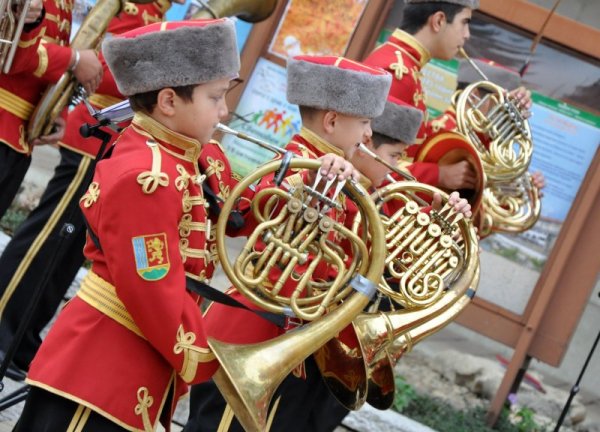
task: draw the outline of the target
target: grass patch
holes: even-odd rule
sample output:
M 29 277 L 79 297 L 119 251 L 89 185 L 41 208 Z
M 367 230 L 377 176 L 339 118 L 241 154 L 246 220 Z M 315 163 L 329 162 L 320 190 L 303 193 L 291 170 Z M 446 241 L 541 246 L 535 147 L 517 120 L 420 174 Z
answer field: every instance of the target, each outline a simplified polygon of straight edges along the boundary
M 414 420 L 435 430 L 445 432 L 542 432 L 547 430 L 535 422 L 533 417 L 535 413 L 530 408 L 522 408 L 509 418 L 509 409 L 504 410 L 494 428 L 490 428 L 486 423 L 487 408 L 478 407 L 464 411 L 460 411 L 448 404 L 438 399 L 418 394 L 414 390 L 402 377 L 396 377 L 396 396 L 393 409 Z
M 8 209 L 4 215 L 0 220 L 0 229 L 8 235 L 12 236 L 21 223 L 26 219 L 30 211 L 13 205 Z

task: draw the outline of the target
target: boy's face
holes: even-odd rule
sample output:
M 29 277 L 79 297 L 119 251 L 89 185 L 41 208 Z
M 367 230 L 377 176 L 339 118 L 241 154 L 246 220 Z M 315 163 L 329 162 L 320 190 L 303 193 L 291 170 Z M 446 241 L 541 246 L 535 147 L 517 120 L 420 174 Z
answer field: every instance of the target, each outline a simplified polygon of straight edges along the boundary
M 443 60 L 451 60 L 457 55 L 459 48 L 463 47 L 470 36 L 469 25 L 472 15 L 472 10 L 466 7 L 456 14 L 451 24 L 445 18 L 440 31 L 437 35 L 437 45 L 435 50 L 432 54 L 435 58 Z
M 211 138 L 215 130 L 216 125 L 228 115 L 228 108 L 225 100 L 225 96 L 229 87 L 230 79 L 224 78 L 197 85 L 194 89 L 192 101 L 185 100 L 175 95 L 174 105 L 173 130 L 188 137 L 196 139 L 202 143 L 207 143 Z
M 368 155 L 361 152 L 357 151 L 350 162 L 365 176 L 369 179 L 374 187 L 379 187 L 384 181 L 386 177 L 390 172 L 388 168 Z M 375 148 L 370 138 L 365 144 L 368 148 L 389 164 L 393 166 L 397 166 L 402 155 L 407 145 L 401 142 L 392 142 L 387 144 L 383 144 Z
M 372 136 L 371 121 L 369 118 L 355 117 L 342 114 L 336 112 L 336 117 L 332 127 L 332 132 L 328 139 L 330 143 L 344 151 L 345 157 L 349 161 L 353 156 L 359 143 L 364 142 Z

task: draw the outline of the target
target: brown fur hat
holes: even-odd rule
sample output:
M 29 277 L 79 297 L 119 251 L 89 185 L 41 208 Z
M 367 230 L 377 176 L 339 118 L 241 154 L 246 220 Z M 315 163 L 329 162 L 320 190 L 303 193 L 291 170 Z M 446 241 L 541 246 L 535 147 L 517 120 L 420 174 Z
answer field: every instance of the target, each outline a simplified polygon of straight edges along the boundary
M 122 34 L 105 41 L 102 48 L 108 67 L 113 74 L 119 90 L 125 97 L 164 88 L 198 84 L 221 78 L 234 78 L 238 75 L 240 64 L 234 22 L 228 19 L 196 20 L 155 23 Z
M 413 144 L 415 140 L 423 119 L 423 115 L 422 111 L 390 95 L 386 102 L 384 112 L 378 117 L 373 119 L 371 123 L 372 130 L 377 133 L 407 144 Z
M 352 60 L 341 57 L 327 56 L 298 56 L 288 60 L 287 97 L 288 101 L 297 105 L 326 110 L 330 110 L 357 117 L 373 118 L 379 116 L 384 110 L 385 102 L 391 83 L 392 77 L 387 71 Z

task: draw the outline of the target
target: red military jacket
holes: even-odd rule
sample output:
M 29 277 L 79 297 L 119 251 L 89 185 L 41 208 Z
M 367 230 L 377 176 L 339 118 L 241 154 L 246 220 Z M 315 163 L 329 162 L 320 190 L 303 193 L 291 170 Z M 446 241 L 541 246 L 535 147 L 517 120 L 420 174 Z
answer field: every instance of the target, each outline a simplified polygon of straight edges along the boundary
M 138 113 L 117 141 L 111 157 L 98 163 L 94 179 L 79 204 L 100 247 L 89 238 L 84 251 L 93 264 L 77 295 L 67 304 L 42 345 L 32 364 L 28 378 L 29 383 L 90 407 L 128 430 L 155 430 L 170 390 L 174 397 L 161 420 L 167 430 L 178 398 L 187 392 L 187 384 L 207 380 L 219 366 L 207 345 L 205 327 L 199 308 L 200 298 L 186 290 L 186 276 L 201 281 L 210 280 L 217 260 L 214 227 L 207 215 L 207 204 L 201 185 L 207 178 L 199 167 L 200 143 L 170 130 L 148 116 Z M 212 156 L 222 154 L 213 146 Z
M 249 344 L 269 340 L 286 332 L 292 325 L 282 328 L 252 312 L 239 308 L 234 308 L 218 303 L 213 303 L 208 308 L 204 316 L 205 320 L 205 327 L 207 335 L 221 341 L 240 344 Z M 316 159 L 328 153 L 342 154 L 339 149 L 331 145 L 306 128 L 302 128 L 300 134 L 293 137 L 291 141 L 284 148 L 304 158 Z M 252 309 L 259 309 L 254 304 L 233 287 L 227 292 L 230 296 Z M 329 216 L 343 223 L 345 214 L 347 200 L 341 194 L 342 210 L 335 210 Z M 287 184 L 296 185 L 305 180 L 299 173 L 295 173 L 285 178 Z M 256 192 L 273 185 L 273 176 L 263 180 L 257 187 Z M 294 287 L 287 283 L 281 290 L 281 295 L 289 294 Z M 319 267 L 318 272 L 326 275 L 330 269 Z M 269 276 L 270 280 L 276 280 L 278 272 L 272 272 Z M 252 231 L 252 221 L 248 221 L 247 231 Z M 298 375 L 303 374 L 302 367 L 294 373 Z
M 427 139 L 430 129 L 422 82 L 422 69 L 431 58 L 429 51 L 415 37 L 397 28 L 390 36 L 387 41 L 373 51 L 363 62 L 369 65 L 381 67 L 389 71 L 393 76 L 390 94 L 419 109 L 423 112 L 423 122 L 418 132 L 416 142 L 407 149 L 407 166 L 409 170 L 419 181 L 433 185 L 438 185 L 439 171 L 437 164 L 420 162 L 411 163 L 419 146 Z M 398 180 L 397 175 L 391 174 Z
M 126 2 L 123 9 L 109 24 L 107 31 L 109 37 L 113 34 L 119 34 L 155 22 L 163 21 L 165 14 L 172 4 L 167 0 L 157 0 L 150 3 L 136 3 Z M 92 138 L 83 138 L 78 130 L 84 123 L 95 124 L 96 120 L 90 115 L 85 105 L 81 102 L 69 113 L 64 138 L 57 144 L 76 152 L 94 158 L 98 153 L 101 143 L 100 139 Z M 95 93 L 89 97 L 88 101 L 98 110 L 102 109 L 119 102 L 126 98 L 119 92 L 112 75 L 102 55 L 99 56 L 103 69 L 103 76 L 100 84 Z M 109 145 L 117 138 L 117 133 L 108 128 L 104 128 L 111 134 L 112 138 Z
M 0 74 L 0 141 L 14 150 L 21 153 L 30 154 L 32 149 L 28 143 L 26 132 L 28 121 L 47 86 L 56 82 L 67 69 L 71 60 L 72 50 L 68 47 L 71 23 L 71 16 L 74 2 L 70 0 L 44 0 L 45 15 L 40 25 L 29 31 L 23 31 L 9 74 Z

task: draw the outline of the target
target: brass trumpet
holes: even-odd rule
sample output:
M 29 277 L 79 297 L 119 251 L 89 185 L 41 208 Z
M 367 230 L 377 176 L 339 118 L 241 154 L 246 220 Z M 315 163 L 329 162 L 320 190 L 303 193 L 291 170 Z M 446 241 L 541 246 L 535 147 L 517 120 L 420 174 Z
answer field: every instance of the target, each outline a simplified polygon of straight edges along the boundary
M 14 57 L 23 28 L 31 0 L 20 0 L 16 1 L 10 0 L 0 0 L 0 69 L 4 74 L 8 74 L 11 68 Z M 19 11 L 18 17 L 15 11 Z
M 404 352 L 410 351 L 412 345 L 450 322 L 474 295 L 479 279 L 479 266 L 477 236 L 471 223 L 455 212 L 447 203 L 448 195 L 432 187 L 410 181 L 390 184 L 372 194 L 379 209 L 387 202 L 396 201 L 405 204 L 391 215 L 380 214 L 385 229 L 387 255 L 385 261 L 386 275 L 395 280 L 392 286 L 384 276 L 378 286 L 380 298 L 389 298 L 394 310 L 387 312 L 377 312 L 377 302 L 373 308 L 375 312 L 361 314 L 353 322 L 353 331 L 347 330 L 340 338 L 332 339 L 314 356 L 325 380 L 338 400 L 349 409 L 357 409 L 366 401 L 378 409 L 387 409 L 392 404 L 395 390 L 393 367 Z M 419 210 L 429 202 L 420 197 L 424 194 L 431 196 L 436 192 L 441 194 L 445 205 L 431 217 Z M 397 168 L 390 165 L 362 145 L 358 149 L 369 154 L 391 170 L 398 172 Z M 404 178 L 411 176 L 399 172 Z
M 382 275 L 384 255 L 384 233 L 374 204 L 361 186 L 353 182 L 345 182 L 347 193 L 358 205 L 363 216 L 363 228 L 371 241 L 368 247 L 364 239 L 326 215 L 330 209 L 340 205 L 336 199 L 344 185 L 327 181 L 323 188 L 319 175 L 312 186 L 301 185 L 262 189 L 252 202 L 252 211 L 258 225 L 232 265 L 225 246 L 225 229 L 228 216 L 244 190 L 260 179 L 280 169 L 284 161 L 278 160 L 261 166 L 237 185 L 224 204 L 217 226 L 216 234 L 219 254 L 225 273 L 236 288 L 253 302 L 263 309 L 299 318 L 311 322 L 273 340 L 253 345 L 236 345 L 226 344 L 209 338 L 209 344 L 221 365 L 213 379 L 246 431 L 265 431 L 270 401 L 275 390 L 287 375 L 301 362 L 350 323 L 365 307 L 376 290 L 375 285 Z M 317 169 L 320 165 L 319 161 L 291 157 L 289 164 L 290 170 Z M 324 280 L 314 274 L 319 265 L 333 266 L 337 275 L 333 280 Z M 352 245 L 351 258 L 331 241 L 331 237 L 347 239 Z M 256 142 L 263 142 L 220 125 L 217 129 Z M 274 284 L 269 283 L 268 274 L 275 272 L 280 276 Z M 287 281 L 294 281 L 292 293 L 282 285 Z M 270 150 L 281 153 L 278 147 L 267 145 Z

